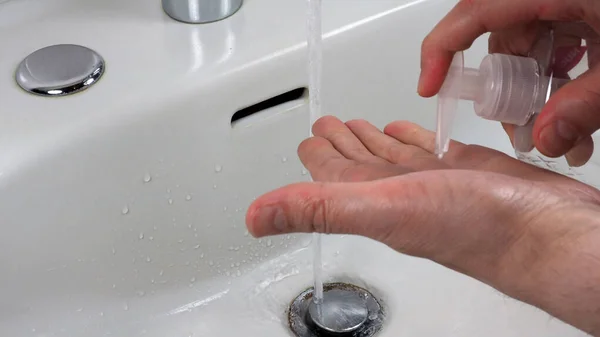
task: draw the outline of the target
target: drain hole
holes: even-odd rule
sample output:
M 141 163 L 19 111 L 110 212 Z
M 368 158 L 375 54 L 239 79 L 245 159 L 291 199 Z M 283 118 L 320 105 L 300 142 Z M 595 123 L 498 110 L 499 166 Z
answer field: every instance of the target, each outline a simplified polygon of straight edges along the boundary
M 290 102 L 303 98 L 306 94 L 308 90 L 305 88 L 298 88 L 279 95 L 275 96 L 248 107 L 241 109 L 234 113 L 231 119 L 231 123 L 232 125 L 242 119 L 271 108 Z
M 385 317 L 383 307 L 373 295 L 363 288 L 347 283 L 329 283 L 324 285 L 324 298 L 318 318 L 313 301 L 313 288 L 308 289 L 295 298 L 291 304 L 288 313 L 289 326 L 296 337 L 322 337 L 329 336 L 370 337 L 376 335 L 381 329 Z

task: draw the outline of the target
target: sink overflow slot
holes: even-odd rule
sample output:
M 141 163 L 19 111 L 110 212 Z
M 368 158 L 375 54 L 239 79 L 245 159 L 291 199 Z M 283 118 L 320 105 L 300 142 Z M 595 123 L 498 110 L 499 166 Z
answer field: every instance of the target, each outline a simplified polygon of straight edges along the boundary
M 260 102 L 237 111 L 233 115 L 231 119 L 231 124 L 232 126 L 243 119 L 256 114 L 262 111 L 276 107 L 287 103 L 306 98 L 308 93 L 307 88 L 298 88 L 286 92 L 282 94 L 269 98 Z

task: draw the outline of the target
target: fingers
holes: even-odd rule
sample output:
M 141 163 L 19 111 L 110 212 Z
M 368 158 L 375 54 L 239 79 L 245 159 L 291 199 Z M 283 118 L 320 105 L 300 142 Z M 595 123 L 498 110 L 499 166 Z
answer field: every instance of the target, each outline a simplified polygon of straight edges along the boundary
M 431 212 L 443 204 L 441 199 L 439 205 L 428 204 L 432 201 L 425 196 L 437 195 L 443 200 L 445 194 L 435 193 L 429 189 L 445 189 L 439 185 L 422 185 L 422 180 L 411 179 L 408 175 L 374 182 L 345 184 L 333 183 L 313 183 L 295 184 L 276 190 L 257 199 L 249 208 L 247 218 L 248 230 L 256 237 L 293 232 L 343 233 L 363 235 L 382 240 L 388 236 L 400 225 L 408 221 L 421 224 L 427 217 L 427 213 L 420 213 L 419 210 L 429 208 Z
M 368 122 L 363 120 L 353 120 L 346 123 L 349 128 L 356 136 L 369 150 L 373 154 L 390 162 L 398 164 L 406 164 L 409 160 L 413 159 L 417 156 L 422 156 L 431 154 L 419 147 L 408 145 L 384 133 Z
M 564 155 L 584 139 L 589 137 L 600 128 L 600 68 L 596 67 L 575 80 L 566 84 L 551 97 L 538 117 L 533 129 L 533 136 L 536 148 L 545 155 L 551 157 L 558 157 Z
M 312 129 L 315 136 L 321 137 L 329 141 L 340 154 L 349 159 L 361 162 L 383 162 L 383 160 L 374 156 L 369 151 L 345 124 L 335 117 L 331 116 L 324 116 L 315 122 Z
M 572 0 L 568 1 L 560 0 L 506 0 L 502 1 L 486 0 L 462 0 L 447 14 L 424 40 L 421 49 L 421 74 L 418 89 L 419 94 L 425 97 L 433 96 L 439 91 L 455 52 L 467 49 L 478 37 L 487 32 L 499 31 L 508 28 L 541 20 L 574 21 L 583 20 L 596 30 L 600 32 L 600 1 Z
M 397 140 L 405 144 L 414 146 L 427 152 L 433 154 L 435 150 L 435 133 L 416 124 L 406 121 L 398 121 L 388 124 L 384 129 L 384 133 Z M 464 146 L 464 144 L 454 140 L 450 140 L 450 147 L 451 150 L 457 147 Z
M 435 147 L 435 134 L 432 132 L 423 128 L 416 124 L 404 121 L 398 121 L 388 124 L 384 129 L 384 133 L 403 143 L 413 145 L 426 151 L 431 154 L 434 153 Z
M 298 154 L 301 161 L 306 168 L 311 174 L 313 180 L 320 181 L 339 181 L 339 173 L 344 171 L 351 166 L 352 162 L 346 158 L 334 148 L 330 141 L 320 137 L 313 137 L 303 141 L 298 148 Z
M 523 56 L 527 56 L 538 36 L 540 31 L 540 25 L 535 21 L 534 23 L 519 25 L 491 33 L 488 42 L 488 53 L 499 53 Z
M 295 184 L 274 191 L 259 198 L 250 206 L 247 216 L 248 230 L 256 237 L 294 232 L 346 233 L 350 234 L 379 235 L 372 233 L 380 229 L 371 226 L 390 229 L 397 220 L 391 217 L 386 220 L 381 213 L 390 202 L 390 197 L 379 188 L 390 189 L 376 182 L 372 184 L 361 183 L 345 184 L 326 183 L 314 184 Z M 400 202 L 395 211 L 405 208 Z M 398 191 L 401 195 L 407 192 Z
M 312 137 L 302 142 L 298 149 L 298 154 L 301 161 L 311 174 L 314 181 L 343 182 L 369 181 L 379 179 L 405 174 L 413 171 L 409 168 L 404 166 L 394 165 L 384 160 L 379 158 L 383 163 L 371 162 L 365 163 L 352 160 L 346 158 L 334 147 L 330 141 L 320 137 Z
M 255 237 L 301 232 L 337 233 L 361 235 L 380 241 L 401 252 L 441 260 L 447 260 L 461 249 L 472 253 L 479 249 L 485 250 L 487 257 L 497 249 L 504 252 L 512 239 L 523 229 L 516 217 L 521 216 L 517 207 L 524 196 L 520 191 L 514 190 L 513 186 L 525 187 L 521 181 L 515 182 L 504 176 L 487 173 L 454 170 L 421 172 L 377 181 L 358 183 L 305 183 L 286 186 L 262 196 L 250 205 L 246 218 L 248 230 Z

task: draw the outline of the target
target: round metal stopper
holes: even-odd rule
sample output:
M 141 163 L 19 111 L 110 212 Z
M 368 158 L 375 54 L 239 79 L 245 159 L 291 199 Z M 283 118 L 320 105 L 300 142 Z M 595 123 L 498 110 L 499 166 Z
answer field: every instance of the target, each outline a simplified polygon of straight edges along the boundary
M 38 50 L 26 57 L 19 65 L 15 74 L 15 79 L 19 86 L 28 92 L 44 96 L 64 96 L 84 90 L 96 83 L 104 73 L 105 63 L 102 57 L 97 53 L 89 48 L 78 45 L 62 44 L 45 47 Z
M 318 305 L 312 299 L 309 305 L 309 315 L 313 322 L 321 329 L 338 334 L 351 332 L 359 328 L 364 324 L 368 317 L 368 309 L 366 303 L 366 298 L 359 292 L 354 291 L 350 289 L 332 289 L 324 294 L 322 303 Z
M 374 296 L 366 290 L 357 286 L 345 283 L 330 283 L 324 285 L 323 300 L 321 304 L 316 305 L 313 300 L 313 288 L 308 289 L 299 295 L 291 304 L 288 317 L 291 330 L 297 337 L 337 336 L 368 337 L 375 335 L 381 329 L 384 316 L 383 308 Z

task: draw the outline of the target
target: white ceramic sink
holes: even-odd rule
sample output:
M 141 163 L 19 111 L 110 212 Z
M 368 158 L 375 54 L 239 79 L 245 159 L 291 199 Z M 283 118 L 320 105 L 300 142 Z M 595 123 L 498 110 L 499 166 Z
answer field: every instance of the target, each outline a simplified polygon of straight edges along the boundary
M 230 119 L 237 110 L 306 85 L 305 0 L 246 0 L 242 9 L 228 20 L 200 26 L 177 23 L 163 13 L 158 0 L 13 0 L 0 4 L 0 289 L 0 336 L 132 337 L 137 336 L 288 336 L 285 307 L 312 282 L 310 236 L 288 236 L 257 241 L 246 234 L 244 212 L 254 196 L 285 184 L 308 179 L 296 155 L 296 147 L 308 133 L 308 116 L 305 96 L 240 120 L 232 128 Z M 383 299 L 389 315 L 380 336 L 584 336 L 580 332 L 527 305 L 513 301 L 478 282 L 423 260 L 403 256 L 376 242 L 356 237 L 331 236 L 324 239 L 325 279 L 349 281 L 367 287 Z M 416 96 L 420 41 L 455 1 L 363 0 L 324 0 L 324 110 L 343 119 L 366 118 L 380 126 L 397 119 L 408 119 L 433 128 L 435 102 Z M 32 51 L 56 43 L 82 44 L 97 51 L 107 60 L 107 71 L 98 84 L 80 94 L 61 98 L 41 98 L 25 93 L 13 82 L 13 72 L 21 60 Z M 473 118 L 467 105 L 454 134 L 461 140 L 511 150 L 499 126 Z M 481 40 L 467 56 L 469 64 L 476 65 L 487 49 Z

